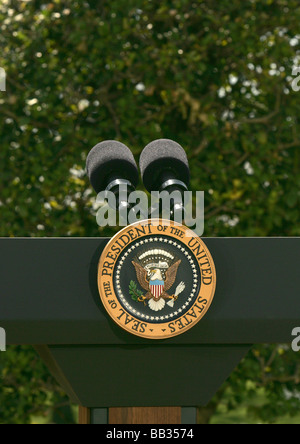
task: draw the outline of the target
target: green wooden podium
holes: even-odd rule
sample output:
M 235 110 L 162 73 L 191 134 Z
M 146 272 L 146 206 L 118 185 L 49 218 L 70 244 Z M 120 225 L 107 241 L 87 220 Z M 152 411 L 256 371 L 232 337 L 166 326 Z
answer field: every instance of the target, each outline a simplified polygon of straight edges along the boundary
M 7 344 L 33 345 L 63 388 L 74 402 L 86 408 L 81 410 L 81 423 L 105 423 L 110 422 L 109 415 L 122 416 L 118 408 L 135 408 L 160 407 L 177 409 L 173 417 L 184 423 L 193 423 L 195 419 L 195 407 L 207 404 L 218 389 L 254 343 L 290 343 L 292 330 L 299 325 L 300 313 L 299 295 L 300 289 L 300 238 L 209 238 L 203 239 L 213 256 L 217 272 L 217 289 L 213 303 L 206 317 L 185 334 L 169 339 L 157 341 L 139 338 L 122 330 L 109 318 L 100 301 L 97 285 L 97 267 L 101 253 L 109 239 L 103 238 L 1 238 L 0 243 L 1 250 L 0 265 L 0 326 L 6 330 Z M 165 409 L 167 421 L 170 417 Z

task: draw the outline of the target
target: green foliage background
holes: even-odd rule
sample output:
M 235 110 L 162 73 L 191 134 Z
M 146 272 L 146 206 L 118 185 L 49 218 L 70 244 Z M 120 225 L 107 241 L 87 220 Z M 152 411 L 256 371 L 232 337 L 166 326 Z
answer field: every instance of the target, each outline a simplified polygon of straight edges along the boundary
M 7 92 L 0 93 L 0 236 L 111 236 L 111 229 L 98 229 L 95 219 L 95 198 L 84 173 L 85 157 L 94 144 L 106 139 L 117 139 L 128 145 L 137 157 L 145 145 L 156 138 L 173 138 L 186 149 L 191 165 L 193 190 L 204 190 L 206 197 L 206 236 L 299 236 L 300 137 L 299 132 L 299 94 L 291 89 L 293 67 L 299 64 L 299 41 L 300 6 L 298 0 L 194 0 L 145 0 L 75 1 L 1 0 L 0 5 L 0 64 L 7 72 Z M 199 421 L 209 421 L 221 404 L 228 411 L 255 396 L 260 388 L 264 391 L 263 405 L 250 411 L 262 421 L 271 422 L 286 413 L 293 414 L 299 411 L 299 357 L 286 346 L 259 346 L 254 348 L 205 411 L 199 408 Z M 61 414 L 62 422 L 73 422 L 70 411 L 64 417 L 65 398 L 31 348 L 10 348 L 7 354 L 1 354 L 0 423 L 28 423 L 34 415 L 42 415 L 54 422 L 54 414 Z

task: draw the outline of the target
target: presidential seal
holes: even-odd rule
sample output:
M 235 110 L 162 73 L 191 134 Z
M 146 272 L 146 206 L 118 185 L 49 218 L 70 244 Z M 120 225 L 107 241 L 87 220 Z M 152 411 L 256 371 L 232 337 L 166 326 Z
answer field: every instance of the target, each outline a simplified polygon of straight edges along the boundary
M 216 275 L 215 266 L 211 255 L 204 242 L 194 233 L 184 226 L 170 221 L 148 220 L 131 225 L 122 230 L 108 243 L 101 256 L 98 269 L 98 285 L 101 299 L 104 306 L 111 317 L 120 327 L 133 334 L 144 338 L 155 339 L 165 339 L 184 333 L 202 319 L 211 305 L 216 290 Z

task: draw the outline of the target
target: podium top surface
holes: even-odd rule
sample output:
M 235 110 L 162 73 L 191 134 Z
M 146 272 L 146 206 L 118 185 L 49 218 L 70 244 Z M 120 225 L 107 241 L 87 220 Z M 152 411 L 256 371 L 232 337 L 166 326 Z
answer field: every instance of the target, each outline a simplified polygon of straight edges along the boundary
M 0 326 L 6 330 L 7 344 L 89 345 L 100 344 L 149 344 L 157 342 L 171 344 L 232 344 L 277 343 L 292 342 L 291 331 L 300 324 L 300 238 L 203 238 L 213 257 L 217 273 L 217 288 L 213 303 L 206 316 L 194 327 L 185 334 L 169 339 L 156 341 L 139 338 L 122 330 L 109 318 L 101 303 L 97 286 L 97 267 L 102 252 L 109 239 L 105 238 L 1 238 L 0 243 Z

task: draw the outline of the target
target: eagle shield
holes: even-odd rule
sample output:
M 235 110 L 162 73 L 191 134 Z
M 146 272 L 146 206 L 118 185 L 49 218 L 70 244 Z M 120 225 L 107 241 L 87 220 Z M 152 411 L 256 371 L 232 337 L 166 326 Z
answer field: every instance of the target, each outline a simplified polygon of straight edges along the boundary
M 158 300 L 164 292 L 164 281 L 156 280 L 152 281 L 150 281 L 150 290 L 155 300 Z

